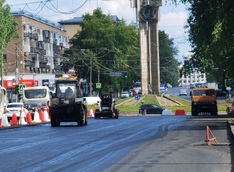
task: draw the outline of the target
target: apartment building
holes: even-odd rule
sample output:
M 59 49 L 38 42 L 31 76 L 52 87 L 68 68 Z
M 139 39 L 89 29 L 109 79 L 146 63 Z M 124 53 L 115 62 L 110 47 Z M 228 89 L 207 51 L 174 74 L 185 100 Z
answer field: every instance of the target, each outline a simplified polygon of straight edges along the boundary
M 26 73 L 24 74 L 35 73 L 54 73 L 61 70 L 60 67 L 60 63 L 63 58 L 64 50 L 69 47 L 69 39 L 66 32 L 60 24 L 52 22 L 37 15 L 33 14 L 23 11 L 11 12 L 15 20 L 18 24 L 17 31 L 19 35 L 19 39 L 12 39 L 8 44 L 4 58 L 5 61 L 3 71 L 5 75 L 14 74 L 18 72 L 19 74 Z

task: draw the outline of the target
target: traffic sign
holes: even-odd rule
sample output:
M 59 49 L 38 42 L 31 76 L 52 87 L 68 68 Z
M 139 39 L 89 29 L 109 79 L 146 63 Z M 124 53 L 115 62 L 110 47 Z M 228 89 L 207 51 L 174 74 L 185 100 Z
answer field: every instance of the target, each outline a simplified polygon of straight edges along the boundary
M 96 83 L 96 88 L 100 88 L 99 89 L 101 88 L 101 83 Z
M 18 92 L 21 93 L 22 93 L 23 89 L 26 88 L 26 84 L 19 84 L 18 87 Z
M 139 94 L 138 96 L 137 94 L 135 97 L 135 100 L 139 100 L 140 98 Z
M 122 72 L 111 72 L 110 71 L 109 76 L 122 76 Z

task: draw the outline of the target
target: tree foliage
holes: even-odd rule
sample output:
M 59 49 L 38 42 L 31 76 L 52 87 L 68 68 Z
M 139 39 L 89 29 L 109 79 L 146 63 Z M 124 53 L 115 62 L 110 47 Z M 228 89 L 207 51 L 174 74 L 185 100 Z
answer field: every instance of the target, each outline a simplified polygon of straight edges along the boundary
M 175 60 L 175 55 L 177 55 L 178 51 L 177 47 L 175 46 L 172 38 L 169 38 L 169 34 L 168 36 L 164 31 L 159 31 L 159 40 L 160 66 L 160 78 L 162 83 L 169 83 L 173 85 L 173 86 L 177 86 L 178 84 L 179 70 L 178 68 L 179 64 L 177 60 L 176 58 Z
M 16 31 L 17 25 L 17 24 L 14 19 L 10 12 L 10 6 L 5 4 L 5 0 L 0 0 L 0 35 L 0 50 L 1 56 L 0 61 L 1 65 L 3 61 L 3 54 L 8 43 L 12 37 L 16 37 L 18 36 Z
M 224 82 L 225 78 L 230 78 L 234 79 L 234 71 L 232 70 L 234 61 L 233 55 L 234 51 L 234 45 L 233 47 L 234 39 L 234 29 L 233 31 L 234 23 L 233 19 L 234 15 L 234 1 L 230 0 L 205 0 L 201 1 L 193 0 L 184 0 L 190 3 L 189 12 L 190 10 L 190 15 L 188 20 L 188 24 L 189 40 L 192 46 L 193 57 L 193 62 L 201 68 L 207 72 L 211 72 L 213 68 L 219 68 L 220 74 L 221 72 L 223 76 L 220 82 Z
M 127 26 L 123 20 L 118 20 L 115 16 L 105 15 L 102 13 L 101 9 L 94 10 L 92 15 L 88 14 L 83 15 L 83 21 L 80 25 L 82 29 L 72 38 L 71 42 L 73 45 L 70 50 L 66 52 L 67 59 L 63 63 L 63 68 L 67 70 L 72 67 L 74 67 L 76 71 L 79 78 L 89 79 L 91 69 L 92 69 L 93 79 L 93 83 L 98 83 L 98 74 L 100 70 L 100 81 L 103 87 L 102 90 L 107 91 L 113 89 L 128 89 L 129 85 L 131 85 L 131 80 L 140 78 L 140 66 L 139 49 L 138 32 L 135 26 L 131 25 Z M 122 71 L 127 71 L 129 75 L 128 79 L 124 81 L 121 77 L 117 77 L 109 76 L 110 72 L 120 72 Z

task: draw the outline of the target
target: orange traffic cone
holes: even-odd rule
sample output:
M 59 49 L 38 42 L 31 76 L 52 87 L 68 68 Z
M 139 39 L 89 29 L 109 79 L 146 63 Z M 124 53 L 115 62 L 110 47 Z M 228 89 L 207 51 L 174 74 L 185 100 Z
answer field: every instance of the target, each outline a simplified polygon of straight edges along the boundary
M 5 127 L 9 127 L 10 125 L 8 121 L 8 118 L 6 114 L 4 114 L 3 113 L 2 118 L 0 122 L 0 128 Z
M 207 125 L 206 128 L 206 140 L 205 141 L 209 147 L 211 145 L 210 141 L 214 140 L 216 143 L 217 145 L 217 141 L 216 138 L 213 134 L 209 127 Z M 212 136 L 212 138 L 210 138 L 210 133 Z
M 32 117 L 30 112 L 29 111 L 26 115 L 26 120 L 27 124 L 33 124 Z
M 88 117 L 91 117 L 90 112 L 90 110 L 87 110 L 87 113 Z
M 47 105 L 46 110 L 47 111 L 49 120 L 52 120 L 50 118 L 49 111 L 49 107 Z
M 14 114 L 12 115 L 11 126 L 18 126 L 18 122 L 16 114 Z
M 45 119 L 44 115 L 44 111 L 42 109 L 39 114 L 39 115 L 41 122 L 46 122 Z
M 49 122 L 50 120 L 48 112 L 45 108 L 43 112 L 44 112 L 44 117 L 46 122 Z
M 2 121 L 2 119 L 0 119 L 0 128 L 3 128 Z
M 36 107 L 34 114 L 34 118 L 33 122 L 36 123 L 37 123 L 41 122 L 40 117 L 38 111 L 38 109 Z

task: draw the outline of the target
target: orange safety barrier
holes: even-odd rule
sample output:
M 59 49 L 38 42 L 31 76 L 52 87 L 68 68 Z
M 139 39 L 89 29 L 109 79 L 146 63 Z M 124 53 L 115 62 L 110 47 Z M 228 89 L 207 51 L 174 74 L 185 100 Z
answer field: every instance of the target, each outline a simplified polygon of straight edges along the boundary
M 178 109 L 175 111 L 175 115 L 178 116 L 182 116 L 186 115 L 186 114 L 185 110 L 181 109 Z
M 90 109 L 90 117 L 94 117 L 94 114 L 93 109 Z
M 90 110 L 87 110 L 87 114 L 89 118 L 90 116 Z
M 18 126 L 18 120 L 16 114 L 13 114 L 12 117 L 11 122 L 11 126 Z
M 44 115 L 44 111 L 42 109 L 39 114 L 39 119 L 40 117 L 41 122 L 46 122 Z
M 217 145 L 217 141 L 216 138 L 213 134 L 209 127 L 207 125 L 206 128 L 206 140 L 205 141 L 209 147 L 211 145 L 210 141 L 213 141 L 213 139 L 216 143 Z M 210 133 L 212 136 L 212 138 L 210 138 Z
M 33 124 L 32 117 L 30 112 L 29 111 L 26 115 L 26 120 L 27 124 Z
M 44 108 L 44 114 L 46 110 L 47 114 L 46 115 L 48 116 L 48 120 L 51 120 L 49 113 L 49 108 L 50 107 L 46 106 Z
M 0 119 L 0 128 L 3 128 L 2 121 L 2 119 Z

